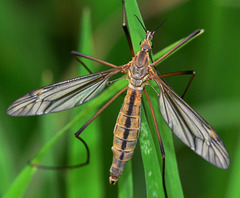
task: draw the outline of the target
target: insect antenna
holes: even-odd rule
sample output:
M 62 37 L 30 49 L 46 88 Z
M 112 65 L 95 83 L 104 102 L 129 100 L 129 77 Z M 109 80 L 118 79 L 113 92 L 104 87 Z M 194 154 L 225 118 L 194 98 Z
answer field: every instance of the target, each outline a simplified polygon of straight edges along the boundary
M 135 15 L 134 15 L 137 19 L 143 28 L 145 32 L 146 34 L 147 32 L 147 30 L 142 23 L 139 18 Z
M 165 20 L 158 25 L 151 33 L 154 34 L 158 28 L 164 24 L 167 20 L 168 19 Z

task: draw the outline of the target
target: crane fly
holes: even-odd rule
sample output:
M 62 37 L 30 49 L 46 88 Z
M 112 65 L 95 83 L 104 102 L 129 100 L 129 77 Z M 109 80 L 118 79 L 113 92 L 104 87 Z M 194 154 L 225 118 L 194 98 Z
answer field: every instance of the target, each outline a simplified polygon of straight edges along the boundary
M 140 131 L 141 123 L 141 107 L 142 93 L 145 93 L 150 104 L 150 99 L 144 87 L 150 85 L 149 81 L 155 82 L 159 90 L 157 94 L 159 101 L 159 109 L 165 121 L 174 134 L 196 153 L 209 162 L 218 167 L 224 169 L 228 168 L 230 161 L 228 153 L 223 143 L 217 134 L 211 126 L 176 93 L 168 86 L 162 78 L 167 76 L 171 76 L 181 74 L 186 74 L 186 72 L 178 72 L 162 75 L 156 74 L 155 66 L 192 38 L 201 33 L 204 30 L 198 29 L 184 39 L 164 55 L 151 64 L 149 53 L 152 48 L 152 40 L 156 30 L 148 31 L 138 19 L 145 31 L 146 35 L 145 39 L 140 45 L 141 50 L 135 55 L 133 52 L 128 31 L 125 25 L 125 16 L 123 26 L 128 39 L 133 57 L 131 61 L 126 64 L 119 66 L 73 51 L 72 54 L 76 57 L 83 57 L 111 67 L 112 69 L 75 78 L 43 87 L 30 92 L 13 102 L 7 109 L 7 113 L 12 116 L 26 116 L 41 115 L 66 110 L 83 104 L 91 100 L 100 94 L 109 83 L 112 76 L 121 73 L 127 74 L 125 78 L 129 81 L 128 87 L 122 90 L 105 105 L 75 134 L 77 138 L 85 128 L 111 103 L 124 91 L 128 90 L 117 119 L 114 131 L 114 137 L 112 150 L 113 152 L 113 161 L 110 170 L 110 183 L 114 185 L 122 174 L 126 162 L 130 160 L 134 151 Z M 165 153 L 156 123 L 156 119 L 152 108 L 151 108 L 163 158 Z

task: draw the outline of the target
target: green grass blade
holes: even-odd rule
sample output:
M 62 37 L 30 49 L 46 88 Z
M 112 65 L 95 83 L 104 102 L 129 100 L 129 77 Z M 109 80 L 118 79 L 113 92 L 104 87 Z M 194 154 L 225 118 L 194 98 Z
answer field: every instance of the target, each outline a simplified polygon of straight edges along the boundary
M 234 198 L 240 197 L 240 190 L 239 186 L 240 180 L 240 173 L 239 169 L 240 161 L 239 154 L 240 156 L 240 144 L 237 144 L 237 147 L 236 145 L 234 156 L 230 156 L 233 158 L 231 159 L 236 159 L 233 161 L 235 162 L 231 164 L 231 171 L 229 179 L 227 183 L 226 192 L 225 198 L 226 197 L 236 197 Z M 237 142 L 239 143 L 240 141 L 240 136 L 237 137 Z
M 155 111 L 156 119 L 157 119 L 159 128 L 163 142 L 166 156 L 165 161 L 165 183 L 168 197 L 180 197 L 178 198 L 184 197 L 183 194 L 180 178 L 178 170 L 177 162 L 175 154 L 174 146 L 172 137 L 172 133 L 171 131 L 165 123 L 160 113 L 161 112 Z M 152 101 L 153 106 L 158 106 L 158 98 L 153 98 Z M 150 94 L 151 95 L 155 95 L 154 92 L 149 90 Z M 155 140 L 156 140 L 158 139 L 155 133 Z M 155 142 L 155 143 L 155 145 L 159 143 L 156 141 Z M 151 126 L 152 128 L 153 130 L 153 126 Z
M 136 17 L 137 16 L 144 25 L 143 20 L 137 4 L 136 0 L 127 0 L 129 1 L 125 1 L 126 12 L 129 32 L 130 32 L 130 35 L 134 50 L 135 55 L 140 49 L 139 43 L 145 38 L 145 32 L 141 25 L 138 21 Z
M 141 151 L 144 167 L 145 172 L 145 176 L 147 192 L 147 197 L 165 197 L 163 185 L 162 176 L 159 160 L 154 141 L 154 137 L 152 136 L 149 122 L 147 120 L 146 115 L 144 111 L 147 108 L 143 108 L 142 115 L 142 121 L 141 132 L 140 141 Z
M 142 126 L 140 137 L 140 143 L 143 161 L 144 165 L 147 194 L 148 197 L 152 197 L 156 192 L 160 196 L 164 196 L 164 193 L 161 180 L 162 176 L 160 169 L 162 166 L 161 162 L 160 155 L 159 147 L 156 134 L 151 134 L 150 131 L 154 131 L 154 127 L 152 122 L 148 122 L 144 114 L 142 116 Z M 166 159 L 166 167 L 165 180 L 167 192 L 168 197 L 183 197 L 183 194 L 180 181 L 177 165 L 171 131 L 169 129 L 161 117 L 159 111 L 158 111 L 156 116 L 161 127 L 160 130 L 164 145 L 165 145 Z M 142 22 L 142 20 L 137 5 L 135 1 L 127 1 L 126 6 L 129 28 L 135 52 L 139 51 L 139 42 L 145 38 L 145 33 L 143 29 L 136 19 L 137 18 L 133 15 L 137 15 Z M 153 57 L 156 59 L 166 53 L 170 50 L 180 42 L 183 40 L 181 40 L 166 48 Z M 150 149 L 157 149 L 157 152 L 151 152 L 148 157 L 146 154 Z M 145 104 L 145 110 L 149 117 L 150 112 L 149 108 Z M 156 99 L 153 104 L 158 110 L 158 102 Z M 198 34 L 182 46 L 179 49 L 196 37 L 201 34 Z M 146 147 L 146 139 L 151 144 Z M 156 98 L 156 94 L 152 93 L 150 95 Z M 153 172 L 154 176 L 150 176 Z M 145 132 L 148 131 L 148 133 Z M 155 163 L 152 162 L 155 161 Z
M 6 131 L 2 125 L 3 125 L 1 121 L 0 126 L 0 170 L 1 180 L 0 193 L 0 197 L 2 197 L 7 188 L 11 182 L 12 175 L 14 171 L 14 167 L 11 166 L 11 149 L 7 143 L 5 134 L 3 133 L 6 132 Z
M 26 166 L 17 177 L 4 196 L 4 198 L 18 198 L 23 197 L 23 195 L 33 176 L 36 171 L 36 168 L 30 167 L 31 166 Z
M 144 167 L 146 186 L 147 193 L 147 197 L 153 197 L 155 194 L 158 197 L 164 197 L 164 191 L 162 183 L 162 176 L 161 172 L 159 159 L 156 150 L 152 135 L 150 131 L 150 127 L 146 117 L 145 113 L 142 113 L 142 118 L 140 138 L 140 143 L 141 151 Z M 126 1 L 126 10 L 128 22 L 128 25 L 135 53 L 140 50 L 139 44 L 145 37 L 145 32 L 141 25 L 135 16 L 136 15 L 142 22 L 144 24 L 140 13 L 136 1 L 132 0 L 133 1 Z
M 38 184 L 39 188 L 44 189 L 46 191 L 42 192 L 42 196 L 47 196 L 50 194 L 55 194 L 57 197 L 60 196 L 60 192 L 58 190 L 59 187 L 58 182 L 56 175 L 56 171 L 52 171 L 40 170 L 41 174 L 38 174 L 34 181 L 32 185 L 35 185 L 36 180 L 41 180 L 45 181 Z M 39 119 L 39 129 L 40 133 L 37 133 L 37 139 L 40 139 L 41 144 L 43 144 L 47 142 L 57 133 L 59 129 L 58 124 L 58 119 L 55 118 L 55 116 L 40 116 Z M 60 149 L 61 144 L 56 145 L 59 146 L 49 150 L 44 157 L 41 164 L 48 166 L 58 166 L 59 164 L 58 160 L 59 158 L 58 152 L 54 152 L 57 150 L 61 150 Z M 42 86 L 53 83 L 52 74 L 48 69 L 47 71 L 43 72 L 42 79 Z M 27 190 L 25 196 L 34 196 L 34 192 L 32 191 Z M 32 187 L 30 186 L 29 190 Z
M 132 198 L 133 196 L 133 184 L 132 179 L 133 181 L 132 174 L 132 163 L 127 163 L 124 169 L 124 174 L 121 176 L 121 180 L 120 178 L 118 182 L 119 189 L 118 198 Z

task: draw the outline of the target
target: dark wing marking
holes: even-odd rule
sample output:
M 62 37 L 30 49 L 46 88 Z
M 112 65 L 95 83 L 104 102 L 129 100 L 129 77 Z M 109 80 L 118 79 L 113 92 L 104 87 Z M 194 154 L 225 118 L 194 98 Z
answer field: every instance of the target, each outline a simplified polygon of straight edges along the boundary
M 195 152 L 209 162 L 216 166 L 220 168 L 225 169 L 229 167 L 230 161 L 229 155 L 223 143 L 217 134 L 211 126 L 195 111 L 165 83 L 159 78 L 155 78 L 155 80 L 158 85 L 160 90 L 159 99 L 159 107 L 162 115 L 164 119 L 174 134 L 180 139 Z
M 62 111 L 68 109 L 78 106 L 92 99 L 101 93 L 105 87 L 110 77 L 120 72 L 121 71 L 121 67 L 109 70 L 88 75 L 68 80 L 50 85 L 32 91 L 16 100 L 7 108 L 7 113 L 12 116 L 23 116 L 40 115 L 49 113 Z

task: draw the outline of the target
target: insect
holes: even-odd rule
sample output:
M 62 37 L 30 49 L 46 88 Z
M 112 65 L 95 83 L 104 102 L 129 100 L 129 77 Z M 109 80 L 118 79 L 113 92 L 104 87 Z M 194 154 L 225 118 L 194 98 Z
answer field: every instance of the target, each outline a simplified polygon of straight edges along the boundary
M 30 92 L 13 102 L 7 109 L 7 113 L 12 116 L 24 116 L 41 115 L 66 110 L 83 104 L 91 100 L 101 93 L 109 83 L 112 76 L 121 73 L 127 74 L 126 78 L 129 82 L 128 87 L 123 89 L 80 129 L 75 135 L 78 137 L 85 128 L 118 96 L 124 91 L 127 90 L 123 104 L 118 116 L 114 130 L 114 137 L 112 150 L 113 152 L 113 161 L 110 170 L 110 183 L 114 185 L 122 174 L 126 162 L 130 160 L 133 154 L 139 134 L 141 125 L 141 107 L 142 93 L 144 92 L 149 100 L 146 90 L 144 89 L 146 85 L 150 85 L 149 81 L 154 81 L 158 87 L 159 109 L 165 121 L 174 134 L 195 152 L 209 162 L 218 167 L 224 169 L 228 168 L 230 161 L 228 153 L 223 143 L 212 127 L 178 95 L 163 81 L 162 77 L 174 75 L 178 72 L 166 75 L 157 75 L 155 68 L 156 65 L 192 38 L 201 33 L 203 30 L 197 30 L 185 38 L 177 45 L 156 61 L 151 64 L 149 53 L 153 47 L 151 42 L 156 31 L 159 26 L 154 31 L 148 31 L 144 26 L 139 19 L 138 19 L 146 34 L 144 41 L 140 45 L 141 50 L 135 55 L 133 52 L 129 35 L 128 30 L 125 29 L 133 57 L 131 61 L 126 64 L 119 66 L 73 51 L 72 55 L 83 57 L 111 67 L 113 69 L 83 76 L 43 87 Z M 164 156 L 164 150 L 159 136 L 159 141 Z M 125 16 L 123 26 L 125 26 Z

